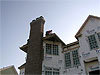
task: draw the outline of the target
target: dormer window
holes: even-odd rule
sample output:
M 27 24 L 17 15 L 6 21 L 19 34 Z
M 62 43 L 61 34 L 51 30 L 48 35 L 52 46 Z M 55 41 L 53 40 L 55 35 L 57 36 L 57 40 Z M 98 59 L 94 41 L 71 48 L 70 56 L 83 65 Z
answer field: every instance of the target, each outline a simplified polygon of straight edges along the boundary
M 93 35 L 88 36 L 88 39 L 91 51 L 93 49 L 99 48 L 98 47 L 97 41 L 95 35 L 95 34 Z
M 46 44 L 46 54 L 57 55 L 59 55 L 58 46 L 59 45 L 51 44 Z

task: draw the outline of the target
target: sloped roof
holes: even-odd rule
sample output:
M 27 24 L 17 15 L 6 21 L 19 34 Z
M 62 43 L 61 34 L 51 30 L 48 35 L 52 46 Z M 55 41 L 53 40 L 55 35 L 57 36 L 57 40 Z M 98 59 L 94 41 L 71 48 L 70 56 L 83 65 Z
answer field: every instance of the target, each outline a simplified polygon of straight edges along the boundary
M 63 46 L 67 45 L 54 33 L 53 33 L 49 35 L 48 35 L 44 37 L 43 38 L 43 42 L 45 40 L 54 41 L 61 42 Z M 28 41 L 27 44 L 26 44 L 19 48 L 22 50 L 27 53 L 28 47 Z
M 54 32 L 53 34 L 51 34 L 43 38 L 43 40 L 45 40 L 56 41 L 61 42 L 63 46 L 66 45 Z
M 80 43 L 78 42 L 80 41 L 77 41 L 70 43 L 63 47 L 65 48 L 73 46 Z
M 92 18 L 99 19 L 100 21 L 100 17 L 95 16 L 91 15 L 89 15 L 83 24 L 78 31 L 75 36 L 77 39 L 80 35 L 80 33 L 84 27 L 85 27 L 90 18 Z
M 18 75 L 18 74 L 14 66 L 12 65 L 10 66 L 4 67 L 0 69 L 0 72 L 6 71 L 7 70 L 12 69 L 16 75 Z

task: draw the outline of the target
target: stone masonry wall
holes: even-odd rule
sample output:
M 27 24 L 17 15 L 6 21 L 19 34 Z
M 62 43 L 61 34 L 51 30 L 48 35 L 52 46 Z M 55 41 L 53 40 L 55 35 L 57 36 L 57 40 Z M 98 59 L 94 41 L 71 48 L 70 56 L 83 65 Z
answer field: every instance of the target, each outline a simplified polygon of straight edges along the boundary
M 25 69 L 25 75 L 41 75 L 42 73 L 42 68 L 43 54 L 43 40 L 42 42 L 43 34 L 44 25 L 45 21 L 44 19 L 42 16 L 40 17 L 35 20 L 33 20 L 30 24 L 31 30 L 30 28 L 30 33 L 28 45 L 27 57 Z

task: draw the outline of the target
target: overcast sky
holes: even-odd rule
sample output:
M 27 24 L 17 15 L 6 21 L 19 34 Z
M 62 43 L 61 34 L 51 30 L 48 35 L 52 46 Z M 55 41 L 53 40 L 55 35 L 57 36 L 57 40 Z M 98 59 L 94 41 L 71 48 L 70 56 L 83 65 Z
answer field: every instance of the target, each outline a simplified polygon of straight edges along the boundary
M 0 1 L 0 38 L 0 68 L 11 65 L 14 65 L 18 71 L 17 67 L 25 63 L 25 58 L 26 54 L 18 48 L 23 45 L 24 45 L 29 37 L 30 26 L 30 22 L 40 16 L 42 16 L 44 17 L 46 22 L 45 23 L 45 27 L 44 34 L 45 32 L 46 31 L 52 29 L 54 33 L 55 33 L 67 44 L 76 41 L 75 37 L 74 37 L 76 33 L 89 15 L 99 16 L 100 18 L 100 0 L 19 0 L 4 0 Z

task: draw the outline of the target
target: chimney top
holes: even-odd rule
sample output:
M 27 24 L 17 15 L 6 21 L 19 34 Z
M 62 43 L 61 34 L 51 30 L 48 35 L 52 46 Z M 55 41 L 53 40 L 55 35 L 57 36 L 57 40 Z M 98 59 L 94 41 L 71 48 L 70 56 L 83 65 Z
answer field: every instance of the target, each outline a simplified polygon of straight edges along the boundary
M 38 22 L 36 21 L 42 20 L 43 24 L 45 21 L 45 20 L 43 16 L 41 16 L 33 20 L 32 21 L 31 23 Z

